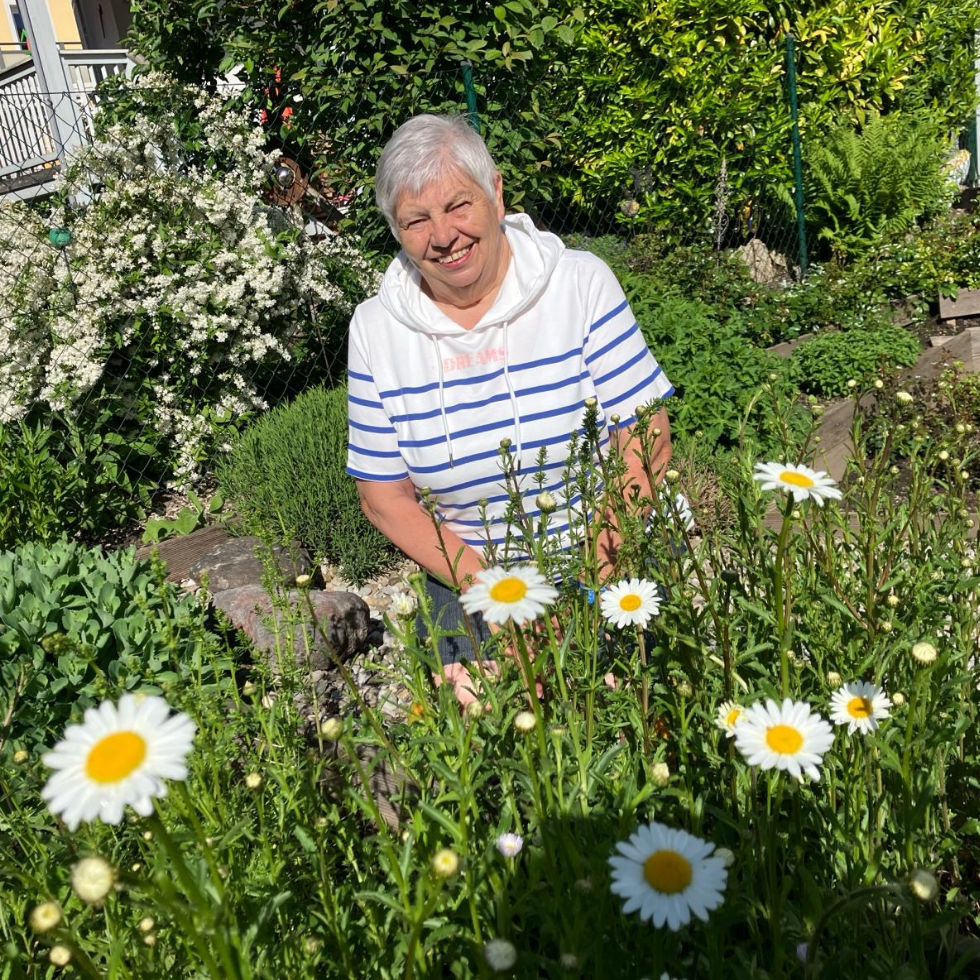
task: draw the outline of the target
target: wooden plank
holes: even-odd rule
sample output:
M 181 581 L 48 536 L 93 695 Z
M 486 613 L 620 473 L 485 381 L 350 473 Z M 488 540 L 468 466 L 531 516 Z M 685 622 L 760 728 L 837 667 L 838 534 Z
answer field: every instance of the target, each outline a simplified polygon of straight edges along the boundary
M 226 529 L 218 525 L 212 525 L 186 535 L 181 535 L 159 543 L 138 548 L 137 558 L 148 559 L 156 550 L 167 567 L 167 577 L 170 581 L 181 582 L 189 577 L 191 567 L 210 550 L 230 538 Z
M 980 314 L 980 290 L 959 289 L 955 300 L 941 295 L 939 299 L 939 319 L 949 319 L 964 316 L 972 316 Z

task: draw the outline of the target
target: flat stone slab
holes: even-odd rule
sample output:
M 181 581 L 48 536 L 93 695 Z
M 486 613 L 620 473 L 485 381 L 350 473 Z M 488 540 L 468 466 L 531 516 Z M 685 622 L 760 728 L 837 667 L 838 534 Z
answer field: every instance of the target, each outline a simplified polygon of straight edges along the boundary
M 299 575 L 311 574 L 312 566 L 310 556 L 298 545 L 288 546 L 277 544 L 270 549 L 257 537 L 226 538 L 195 560 L 189 571 L 189 577 L 201 585 L 206 578 L 208 591 L 217 593 L 247 585 L 261 585 L 267 562 L 274 562 L 282 579 L 291 585 Z

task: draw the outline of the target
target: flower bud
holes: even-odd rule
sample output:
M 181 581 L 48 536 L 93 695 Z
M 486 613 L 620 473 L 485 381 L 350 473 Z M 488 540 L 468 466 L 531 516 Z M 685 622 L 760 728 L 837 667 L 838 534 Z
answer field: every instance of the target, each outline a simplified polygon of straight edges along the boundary
M 454 851 L 448 848 L 443 848 L 436 852 L 431 861 L 432 870 L 437 876 L 447 878 L 452 876 L 458 871 L 459 865 L 459 857 Z
M 898 391 L 895 396 L 896 400 L 901 404 L 911 404 L 914 400 L 913 396 L 908 392 L 903 390 L 904 391 Z
M 917 868 L 911 872 L 908 882 L 910 890 L 918 899 L 924 902 L 929 902 L 935 899 L 938 894 L 938 884 L 934 875 L 925 869 Z
M 547 515 L 554 513 L 557 508 L 557 503 L 553 494 L 548 491 L 542 491 L 537 496 L 535 501 L 536 505 L 541 513 Z
M 62 914 L 60 906 L 55 901 L 44 901 L 33 908 L 28 919 L 30 926 L 37 934 L 45 933 L 58 926 L 62 920 Z
M 323 737 L 331 741 L 335 741 L 340 738 L 343 731 L 343 722 L 341 718 L 334 716 L 326 720 L 322 726 L 322 731 Z
M 667 785 L 670 779 L 670 772 L 669 767 L 666 762 L 661 761 L 653 764 L 651 768 L 651 780 L 655 786 L 662 787 Z

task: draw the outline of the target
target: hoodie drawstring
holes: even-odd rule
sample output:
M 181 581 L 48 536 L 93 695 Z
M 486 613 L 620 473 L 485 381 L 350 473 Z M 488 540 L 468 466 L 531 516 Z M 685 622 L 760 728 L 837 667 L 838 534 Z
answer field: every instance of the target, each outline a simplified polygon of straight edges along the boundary
M 444 386 L 444 375 L 443 362 L 438 335 L 431 335 L 436 348 L 436 357 L 439 374 L 439 400 L 440 412 L 448 454 L 450 469 L 454 466 L 452 443 L 445 403 Z
M 507 341 L 507 335 L 511 320 L 506 320 L 503 325 L 504 367 L 504 376 L 508 391 L 515 423 L 516 467 L 518 473 L 521 469 L 522 447 L 522 439 L 520 419 L 516 394 L 509 373 L 509 345 Z

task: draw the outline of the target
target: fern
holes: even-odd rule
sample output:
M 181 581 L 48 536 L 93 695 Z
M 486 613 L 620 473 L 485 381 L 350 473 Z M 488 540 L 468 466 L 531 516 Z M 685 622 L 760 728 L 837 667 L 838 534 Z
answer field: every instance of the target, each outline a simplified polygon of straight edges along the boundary
M 826 243 L 835 257 L 844 261 L 865 253 L 883 237 L 901 234 L 913 228 L 919 220 L 934 216 L 949 207 L 952 188 L 942 168 L 945 151 L 943 143 L 933 128 L 919 116 L 896 114 L 872 116 L 860 132 L 845 126 L 833 131 L 823 143 L 815 144 L 807 150 L 804 183 L 807 222 L 812 234 Z

